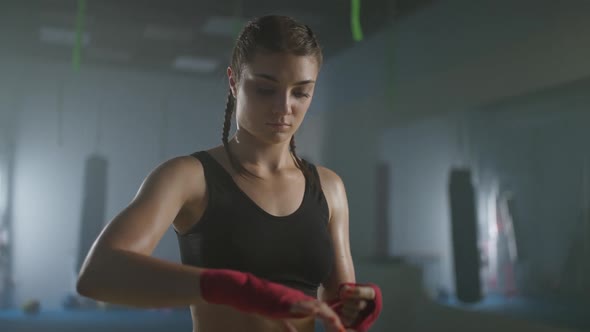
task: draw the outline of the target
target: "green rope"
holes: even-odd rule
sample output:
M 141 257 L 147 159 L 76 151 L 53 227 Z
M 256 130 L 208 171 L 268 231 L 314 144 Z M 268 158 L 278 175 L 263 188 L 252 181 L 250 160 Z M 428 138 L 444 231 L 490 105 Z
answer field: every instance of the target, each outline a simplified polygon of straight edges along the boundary
M 83 36 L 84 26 L 84 17 L 86 4 L 86 0 L 78 0 L 78 8 L 76 20 L 76 29 L 75 42 L 74 47 L 72 53 L 72 66 L 74 71 L 78 72 L 80 68 L 81 60 L 81 53 Z
M 360 20 L 360 6 L 361 8 L 360 0 L 351 0 L 351 14 L 350 19 L 352 35 L 354 41 L 358 42 L 363 40 L 363 34 L 361 25 Z

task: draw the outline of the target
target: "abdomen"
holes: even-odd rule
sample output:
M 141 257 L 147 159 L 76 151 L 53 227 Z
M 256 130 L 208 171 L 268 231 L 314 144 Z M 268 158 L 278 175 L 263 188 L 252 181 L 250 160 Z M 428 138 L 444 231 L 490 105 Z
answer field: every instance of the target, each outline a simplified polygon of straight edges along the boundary
M 251 332 L 284 332 L 285 328 L 280 321 L 268 319 L 262 316 L 244 313 L 227 306 L 203 303 L 191 307 L 193 326 L 193 332 L 226 332 L 230 331 Z M 313 317 L 289 320 L 299 332 L 314 332 L 315 328 L 315 323 Z

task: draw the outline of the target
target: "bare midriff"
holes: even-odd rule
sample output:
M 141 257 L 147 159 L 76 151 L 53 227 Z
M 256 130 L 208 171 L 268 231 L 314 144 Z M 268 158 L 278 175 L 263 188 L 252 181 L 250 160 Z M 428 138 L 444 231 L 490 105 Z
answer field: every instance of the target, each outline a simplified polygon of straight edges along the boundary
M 260 315 L 243 313 L 227 306 L 203 303 L 191 306 L 191 310 L 193 325 L 193 332 L 229 332 L 233 331 L 248 332 L 285 332 L 285 326 L 281 321 L 269 319 Z M 298 319 L 289 319 L 288 321 L 295 327 L 298 332 L 314 332 L 315 328 L 315 323 L 312 317 Z

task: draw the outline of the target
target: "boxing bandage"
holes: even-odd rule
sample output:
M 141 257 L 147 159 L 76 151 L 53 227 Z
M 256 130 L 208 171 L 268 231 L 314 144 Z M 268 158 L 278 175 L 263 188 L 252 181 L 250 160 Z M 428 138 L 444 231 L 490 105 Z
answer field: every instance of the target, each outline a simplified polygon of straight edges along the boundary
M 209 303 L 227 305 L 244 312 L 260 314 L 267 317 L 276 319 L 293 318 L 300 318 L 305 316 L 301 314 L 296 314 L 291 312 L 292 305 L 300 301 L 314 301 L 315 299 L 306 295 L 301 292 L 282 285 L 261 279 L 250 273 L 246 273 L 232 270 L 218 269 L 208 269 L 200 273 L 200 285 L 202 298 Z
M 349 327 L 358 332 L 366 332 L 377 319 L 382 309 L 382 296 L 380 288 L 376 285 L 371 283 L 364 284 L 352 283 L 342 283 L 339 288 L 338 295 L 344 286 L 357 287 L 359 286 L 370 287 L 374 290 L 375 296 L 373 300 L 367 300 L 367 305 L 359 314 L 358 318 Z M 329 302 L 329 304 L 340 317 L 342 312 L 343 300 L 340 298 Z

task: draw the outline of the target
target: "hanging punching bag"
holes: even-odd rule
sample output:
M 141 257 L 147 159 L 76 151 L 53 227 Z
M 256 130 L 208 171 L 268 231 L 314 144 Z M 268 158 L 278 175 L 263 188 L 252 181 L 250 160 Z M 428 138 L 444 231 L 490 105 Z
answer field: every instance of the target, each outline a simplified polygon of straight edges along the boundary
M 477 242 L 477 227 L 475 191 L 471 179 L 471 171 L 468 169 L 454 169 L 450 171 L 449 189 L 453 251 L 454 261 L 455 285 L 457 297 L 461 302 L 472 303 L 481 300 L 482 296 L 480 273 L 480 257 Z
M 390 224 L 389 210 L 390 198 L 390 176 L 391 178 L 389 162 L 382 162 L 377 165 L 376 172 L 376 212 L 377 216 L 376 225 L 376 253 L 378 257 L 389 257 Z
M 108 164 L 106 159 L 99 155 L 95 154 L 88 157 L 85 164 L 83 195 L 81 213 L 78 256 L 76 262 L 76 271 L 80 271 L 80 269 L 88 252 L 104 226 L 105 218 L 106 195 L 107 185 L 107 168 Z

